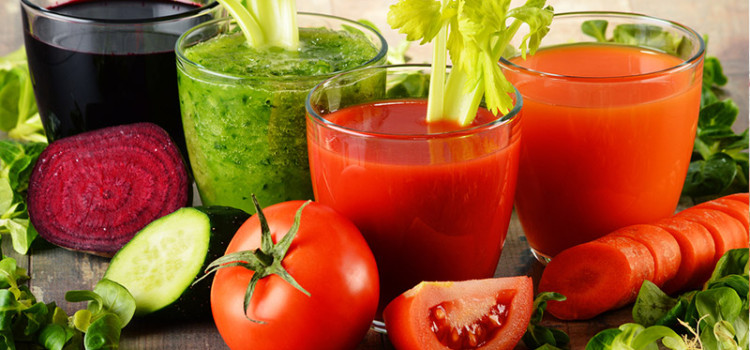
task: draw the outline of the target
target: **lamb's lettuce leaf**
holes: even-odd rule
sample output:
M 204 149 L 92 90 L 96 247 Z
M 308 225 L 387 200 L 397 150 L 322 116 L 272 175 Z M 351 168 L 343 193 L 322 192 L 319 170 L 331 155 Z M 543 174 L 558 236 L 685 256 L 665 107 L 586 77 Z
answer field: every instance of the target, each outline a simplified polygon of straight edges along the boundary
M 0 58 L 0 130 L 6 132 L 9 138 L 23 141 L 40 142 L 47 142 L 37 108 L 24 48 L 20 49 Z

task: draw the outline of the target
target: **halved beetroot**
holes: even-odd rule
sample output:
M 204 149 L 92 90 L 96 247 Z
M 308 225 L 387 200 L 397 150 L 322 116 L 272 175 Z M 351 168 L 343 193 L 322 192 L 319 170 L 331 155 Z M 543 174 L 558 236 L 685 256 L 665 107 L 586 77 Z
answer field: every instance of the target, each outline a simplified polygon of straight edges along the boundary
M 190 190 L 187 169 L 178 149 L 165 131 L 158 126 L 150 123 L 139 123 L 100 129 L 61 139 L 50 144 L 40 156 L 32 172 L 28 189 L 28 212 L 33 225 L 44 239 L 61 247 L 110 257 L 142 228 L 155 219 L 170 213 L 187 204 Z

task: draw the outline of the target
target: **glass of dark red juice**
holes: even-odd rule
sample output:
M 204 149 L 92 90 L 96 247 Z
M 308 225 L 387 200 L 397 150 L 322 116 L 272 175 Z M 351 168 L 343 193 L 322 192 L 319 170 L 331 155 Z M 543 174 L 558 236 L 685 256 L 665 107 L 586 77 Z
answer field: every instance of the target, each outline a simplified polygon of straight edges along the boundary
M 35 95 L 45 131 L 50 142 L 63 137 L 108 126 L 146 121 L 155 123 L 165 128 L 186 156 L 177 88 L 174 47 L 177 38 L 191 27 L 215 17 L 219 7 L 214 0 L 194 0 L 186 1 L 164 0 L 21 0 L 25 44 Z

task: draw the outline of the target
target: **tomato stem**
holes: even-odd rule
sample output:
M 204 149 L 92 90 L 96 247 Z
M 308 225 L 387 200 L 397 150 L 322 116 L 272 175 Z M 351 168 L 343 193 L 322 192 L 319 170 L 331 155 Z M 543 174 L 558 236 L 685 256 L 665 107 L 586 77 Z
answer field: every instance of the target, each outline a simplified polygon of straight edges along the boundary
M 268 254 L 259 248 L 255 250 L 253 254 L 257 257 L 260 262 L 265 266 L 271 266 L 274 262 L 274 257 L 272 254 Z
M 226 255 L 215 260 L 208 265 L 203 275 L 194 284 L 220 269 L 230 267 L 242 267 L 254 272 L 246 290 L 243 306 L 246 318 L 253 322 L 265 324 L 265 322 L 252 319 L 247 315 L 252 297 L 258 281 L 270 275 L 276 275 L 309 297 L 311 294 L 302 287 L 282 266 L 282 262 L 291 244 L 299 229 L 302 211 L 311 201 L 304 202 L 296 212 L 292 226 L 280 241 L 274 245 L 270 229 L 266 218 L 255 196 L 251 195 L 261 227 L 261 247 L 254 250 L 240 251 Z

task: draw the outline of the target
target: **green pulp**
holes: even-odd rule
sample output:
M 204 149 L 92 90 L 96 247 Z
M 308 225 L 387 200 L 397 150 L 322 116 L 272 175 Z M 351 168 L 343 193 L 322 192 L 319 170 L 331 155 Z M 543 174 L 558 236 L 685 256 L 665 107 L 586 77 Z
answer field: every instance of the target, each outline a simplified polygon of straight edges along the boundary
M 378 49 L 360 33 L 319 28 L 300 29 L 300 49 L 294 53 L 280 49 L 256 50 L 246 45 L 244 37 L 239 33 L 221 35 L 188 48 L 183 52 L 186 58 L 214 74 L 209 74 L 199 68 L 188 69 L 178 64 L 178 82 L 182 115 L 189 156 L 203 205 L 224 205 L 255 213 L 250 194 L 256 195 L 262 207 L 293 199 L 313 199 L 307 152 L 305 118 L 305 99 L 310 89 L 334 73 L 362 66 L 377 55 Z M 237 78 L 218 77 L 215 73 L 226 74 Z

